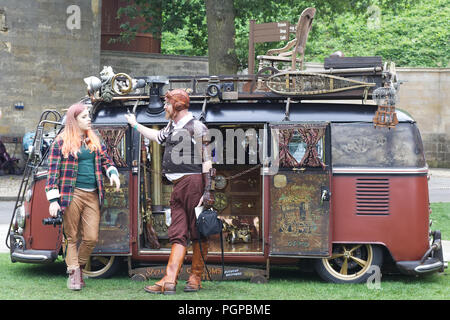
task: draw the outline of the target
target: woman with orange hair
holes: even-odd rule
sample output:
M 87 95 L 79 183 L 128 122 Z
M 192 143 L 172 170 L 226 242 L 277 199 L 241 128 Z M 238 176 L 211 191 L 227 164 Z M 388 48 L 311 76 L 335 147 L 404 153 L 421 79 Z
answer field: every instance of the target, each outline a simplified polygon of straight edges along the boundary
M 67 111 L 64 129 L 55 139 L 51 147 L 48 160 L 49 169 L 45 192 L 50 203 L 49 210 L 50 216 L 56 217 L 59 211 L 63 214 L 63 224 L 64 232 L 67 243 L 65 260 L 69 277 L 67 285 L 70 290 L 79 290 L 85 285 L 82 276 L 82 271 L 88 261 L 90 255 L 98 240 L 98 233 L 100 218 L 100 206 L 104 197 L 104 191 L 102 175 L 102 168 L 105 170 L 111 184 L 115 183 L 117 191 L 120 187 L 120 182 L 117 170 L 106 152 L 106 148 L 91 128 L 91 120 L 87 106 L 80 102 L 71 106 Z M 81 243 L 77 249 L 78 236 L 81 235 Z

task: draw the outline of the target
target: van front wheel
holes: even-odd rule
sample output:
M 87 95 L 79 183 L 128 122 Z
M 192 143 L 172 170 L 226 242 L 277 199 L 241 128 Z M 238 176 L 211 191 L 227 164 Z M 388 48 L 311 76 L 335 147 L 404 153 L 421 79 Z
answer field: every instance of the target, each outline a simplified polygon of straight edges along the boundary
M 88 262 L 83 270 L 83 274 L 91 278 L 108 278 L 114 275 L 118 270 L 120 266 L 120 259 L 114 256 L 91 256 Z
M 319 276 L 326 281 L 334 283 L 362 283 L 367 281 L 369 277 L 377 272 L 379 272 L 383 261 L 383 252 L 380 246 L 368 244 L 333 244 L 332 257 L 328 258 L 318 259 L 315 263 L 315 269 Z

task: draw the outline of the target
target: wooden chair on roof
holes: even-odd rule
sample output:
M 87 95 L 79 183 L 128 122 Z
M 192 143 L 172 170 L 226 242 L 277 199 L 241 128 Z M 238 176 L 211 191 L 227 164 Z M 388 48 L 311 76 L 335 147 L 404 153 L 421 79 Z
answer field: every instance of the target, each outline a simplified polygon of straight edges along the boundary
M 259 63 L 258 70 L 260 71 L 266 67 L 277 68 L 274 66 L 280 63 L 284 65 L 290 62 L 290 70 L 294 71 L 297 70 L 302 70 L 303 66 L 305 47 L 308 36 L 311 29 L 313 20 L 316 10 L 315 8 L 307 8 L 301 14 L 296 27 L 296 38 L 290 41 L 285 47 L 278 49 L 271 49 L 264 55 L 257 56 Z M 297 69 L 297 64 L 299 64 L 299 68 Z

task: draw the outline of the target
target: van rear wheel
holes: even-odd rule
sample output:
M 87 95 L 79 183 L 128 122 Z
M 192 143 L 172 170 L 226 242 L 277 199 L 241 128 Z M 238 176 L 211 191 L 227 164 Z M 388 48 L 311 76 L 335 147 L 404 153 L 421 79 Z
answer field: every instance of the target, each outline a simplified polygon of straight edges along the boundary
M 383 254 L 381 247 L 369 244 L 333 244 L 332 257 L 328 258 L 318 259 L 315 263 L 315 269 L 319 276 L 326 281 L 334 283 L 361 283 L 366 282 L 368 278 L 382 266 Z
M 114 256 L 91 256 L 88 262 L 83 270 L 83 274 L 91 278 L 108 278 L 114 275 L 118 270 L 120 266 L 120 259 Z

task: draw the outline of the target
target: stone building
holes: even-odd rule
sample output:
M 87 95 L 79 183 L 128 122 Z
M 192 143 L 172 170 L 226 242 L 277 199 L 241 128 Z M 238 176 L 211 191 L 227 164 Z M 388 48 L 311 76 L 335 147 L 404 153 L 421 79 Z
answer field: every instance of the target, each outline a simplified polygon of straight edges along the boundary
M 104 65 L 111 65 L 116 72 L 126 72 L 134 76 L 147 75 L 208 74 L 208 62 L 206 57 L 163 56 L 159 54 L 161 46 L 147 35 L 139 35 L 138 43 L 150 43 L 147 47 L 128 45 L 108 45 L 108 37 L 118 33 L 118 27 L 110 27 L 118 24 L 113 18 L 119 0 L 108 0 L 102 8 L 102 1 L 98 0 L 22 0 L 2 0 L 0 4 L 0 88 L 0 110 L 2 115 L 0 119 L 0 138 L 5 144 L 10 155 L 22 159 L 23 155 L 21 140 L 25 133 L 36 129 L 41 113 L 47 109 L 63 109 L 80 100 L 86 93 L 86 86 L 82 78 L 92 75 L 98 75 Z M 102 27 L 102 15 L 106 17 Z M 127 48 L 137 52 L 126 52 Z
M 21 137 L 26 132 L 34 129 L 43 110 L 51 108 L 61 108 L 79 100 L 83 96 L 84 84 L 82 79 L 85 75 L 97 72 L 100 58 L 100 9 L 98 1 L 33 1 L 29 0 L 25 1 L 3 0 L 0 5 L 3 25 L 0 29 L 0 87 L 0 107 L 3 115 L 0 121 L 0 137 Z

